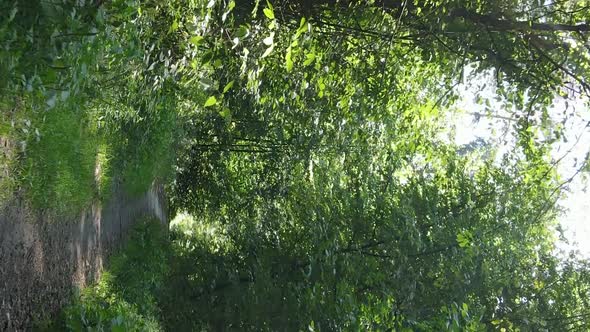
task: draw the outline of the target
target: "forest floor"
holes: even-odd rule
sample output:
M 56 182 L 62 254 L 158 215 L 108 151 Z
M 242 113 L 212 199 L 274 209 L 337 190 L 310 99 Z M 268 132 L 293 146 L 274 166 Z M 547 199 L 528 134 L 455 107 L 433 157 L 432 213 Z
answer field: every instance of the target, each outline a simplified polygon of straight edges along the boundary
M 14 198 L 0 210 L 0 331 L 11 331 L 30 330 L 55 316 L 65 304 L 69 303 L 75 291 L 97 280 L 110 253 L 120 245 L 131 225 L 141 216 L 156 216 L 162 223 L 167 224 L 166 206 L 162 188 L 153 185 L 151 190 L 141 196 L 133 197 L 123 194 L 123 190 L 116 189 L 108 203 L 103 206 L 99 203 L 95 203 L 77 216 L 66 218 L 42 212 L 36 212 L 24 203 L 24 199 Z

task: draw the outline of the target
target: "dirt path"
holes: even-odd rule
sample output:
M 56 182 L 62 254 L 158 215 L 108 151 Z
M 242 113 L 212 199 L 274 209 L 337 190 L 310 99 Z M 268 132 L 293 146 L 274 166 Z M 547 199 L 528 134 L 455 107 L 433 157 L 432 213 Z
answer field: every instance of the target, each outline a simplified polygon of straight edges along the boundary
M 73 288 L 82 287 L 95 280 L 100 275 L 104 261 L 110 252 L 119 244 L 131 225 L 141 215 L 157 216 L 163 223 L 167 223 L 163 195 L 160 188 L 155 187 L 140 197 L 132 198 L 120 193 L 117 189 L 110 202 L 103 206 L 97 203 L 76 218 L 63 220 L 41 213 L 34 213 L 17 199 L 0 210 L 0 331 L 11 331 L 30 330 L 36 320 L 52 316 L 59 312 L 60 308 L 70 300 Z

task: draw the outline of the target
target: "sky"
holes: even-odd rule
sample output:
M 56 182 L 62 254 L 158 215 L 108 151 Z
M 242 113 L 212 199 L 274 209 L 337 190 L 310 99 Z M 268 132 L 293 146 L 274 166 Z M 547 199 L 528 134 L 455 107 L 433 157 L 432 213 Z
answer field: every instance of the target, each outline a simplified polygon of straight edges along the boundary
M 480 117 L 479 121 L 474 121 L 478 114 L 485 114 L 485 106 L 475 103 L 476 92 L 481 89 L 483 95 L 492 96 L 493 92 L 490 87 L 494 86 L 491 75 L 481 75 L 473 79 L 467 79 L 457 88 L 460 93 L 460 100 L 457 107 L 460 112 L 450 119 L 455 131 L 455 143 L 459 145 L 466 144 L 480 138 L 498 147 L 498 156 L 511 150 L 515 143 L 510 134 L 515 131 L 506 125 L 509 121 L 504 119 Z M 567 102 L 560 98 L 548 112 L 555 123 L 561 122 L 564 118 L 564 114 L 572 114 L 565 123 L 565 133 L 566 140 L 555 144 L 552 155 L 555 160 L 561 159 L 557 168 L 562 180 L 569 179 L 576 171 L 586 155 L 590 150 L 590 111 L 587 103 L 579 99 Z M 565 241 L 559 241 L 557 250 L 563 250 L 563 255 L 572 250 L 577 250 L 576 254 L 586 258 L 590 258 L 590 186 L 586 186 L 582 176 L 578 174 L 569 185 L 567 197 L 558 202 L 564 211 L 558 220 L 564 230 Z M 492 102 L 490 105 L 496 115 L 503 117 L 510 118 L 510 114 L 497 103 Z

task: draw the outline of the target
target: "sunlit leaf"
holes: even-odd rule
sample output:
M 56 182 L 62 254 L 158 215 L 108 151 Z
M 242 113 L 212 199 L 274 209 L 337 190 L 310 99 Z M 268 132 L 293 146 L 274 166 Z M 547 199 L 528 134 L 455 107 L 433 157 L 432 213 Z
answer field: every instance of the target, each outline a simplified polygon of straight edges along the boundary
M 193 45 L 197 46 L 201 45 L 204 41 L 204 38 L 201 36 L 194 36 L 189 39 L 189 40 Z
M 285 62 L 286 68 L 288 72 L 292 71 L 293 67 L 292 52 L 291 47 L 289 47 L 285 56 Z
M 310 53 L 306 54 L 306 59 L 303 64 L 306 66 L 313 64 L 314 60 L 315 62 L 316 55 L 313 53 Z
M 233 80 L 226 84 L 226 85 L 223 90 L 223 93 L 227 93 L 234 85 L 235 80 Z
M 215 96 L 210 96 L 206 101 L 204 105 L 204 107 L 208 107 L 213 106 L 217 104 L 217 100 Z
M 270 19 L 275 19 L 274 12 L 273 10 L 269 8 L 265 8 L 263 11 L 266 17 Z

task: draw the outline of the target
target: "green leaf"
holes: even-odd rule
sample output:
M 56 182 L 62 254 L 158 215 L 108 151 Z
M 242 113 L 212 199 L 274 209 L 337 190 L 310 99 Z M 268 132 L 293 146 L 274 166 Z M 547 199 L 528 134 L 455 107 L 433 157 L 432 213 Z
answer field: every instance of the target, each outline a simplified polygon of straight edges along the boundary
M 231 111 L 229 108 L 223 108 L 223 109 L 220 113 L 220 114 L 226 121 L 230 121 L 232 116 Z
M 170 28 L 169 32 L 174 32 L 178 30 L 179 24 L 177 20 L 175 20 L 172 24 Z
M 14 18 L 16 15 L 18 11 L 18 9 L 15 5 L 15 7 L 13 7 L 9 15 L 8 22 L 11 22 Z
M 202 56 L 201 60 L 202 64 L 207 64 L 211 61 L 213 57 L 213 53 L 212 51 L 208 51 Z
M 270 19 L 275 19 L 274 13 L 272 9 L 268 8 L 265 8 L 263 11 L 266 17 Z
M 289 47 L 285 56 L 286 64 L 286 68 L 288 72 L 292 71 L 293 68 L 292 53 L 291 47 Z
M 233 86 L 234 84 L 234 80 L 231 81 L 227 84 L 226 85 L 223 90 L 223 93 L 225 93 L 229 91 Z
M 457 236 L 456 241 L 457 239 L 458 245 L 462 248 L 464 248 L 470 246 L 472 239 L 473 236 L 472 236 L 471 232 L 468 231 L 464 231 L 457 234 Z
M 204 105 L 204 107 L 208 107 L 213 106 L 217 104 L 217 100 L 215 96 L 212 96 L 208 98 Z
M 201 45 L 204 41 L 204 37 L 200 36 L 194 36 L 190 38 L 189 41 L 190 42 L 194 45 L 197 46 Z
M 316 57 L 315 53 L 309 53 L 306 55 L 306 59 L 303 64 L 306 66 L 310 65 L 314 62 Z
M 302 17 L 300 23 L 299 30 L 304 29 L 304 30 L 306 29 L 305 25 L 306 21 L 305 17 Z

